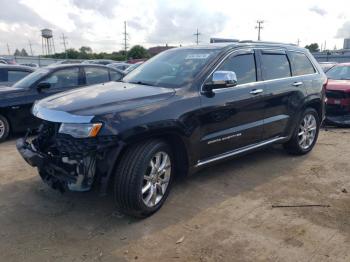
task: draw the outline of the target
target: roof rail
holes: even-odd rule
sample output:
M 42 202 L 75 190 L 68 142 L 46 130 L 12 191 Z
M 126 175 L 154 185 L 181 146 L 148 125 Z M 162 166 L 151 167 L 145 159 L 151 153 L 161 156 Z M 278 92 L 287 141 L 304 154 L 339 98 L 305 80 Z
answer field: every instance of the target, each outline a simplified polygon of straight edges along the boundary
M 285 44 L 283 45 L 287 44 L 290 45 L 297 46 L 296 44 L 292 43 L 284 43 L 280 42 L 266 41 L 262 41 L 246 40 L 240 40 L 239 43 L 254 43 L 269 44 Z

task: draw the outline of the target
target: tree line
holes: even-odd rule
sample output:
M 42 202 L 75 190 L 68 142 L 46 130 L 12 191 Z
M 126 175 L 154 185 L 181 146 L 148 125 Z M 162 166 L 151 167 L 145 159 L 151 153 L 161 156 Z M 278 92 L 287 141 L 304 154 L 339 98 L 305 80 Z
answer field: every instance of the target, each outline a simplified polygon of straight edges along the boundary
M 77 50 L 73 48 L 67 49 L 66 52 L 52 54 L 44 56 L 50 58 L 63 59 L 80 59 L 84 60 L 91 59 L 109 59 L 118 61 L 122 61 L 130 59 L 138 59 L 149 58 L 150 56 L 147 49 L 140 45 L 134 45 L 129 51 L 125 52 L 124 50 L 110 53 L 104 52 L 97 53 L 93 52 L 92 48 L 87 46 L 82 46 Z
M 125 52 L 124 50 L 116 52 L 106 53 L 108 52 L 103 52 L 97 53 L 93 52 L 92 48 L 87 46 L 82 46 L 77 50 L 73 48 L 67 49 L 66 52 L 57 53 L 43 56 L 48 58 L 63 59 L 79 59 L 83 60 L 92 59 L 107 59 L 119 61 L 122 61 L 130 59 L 140 59 L 149 58 L 150 55 L 147 49 L 140 45 L 134 45 L 129 51 Z M 23 48 L 22 50 L 16 49 L 13 56 L 28 56 L 27 51 Z

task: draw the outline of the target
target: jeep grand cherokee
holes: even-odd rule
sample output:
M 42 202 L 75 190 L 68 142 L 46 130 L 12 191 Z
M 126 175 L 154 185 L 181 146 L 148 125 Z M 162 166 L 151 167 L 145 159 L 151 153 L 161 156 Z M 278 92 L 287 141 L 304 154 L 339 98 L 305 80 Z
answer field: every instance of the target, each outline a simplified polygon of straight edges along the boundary
M 32 110 L 33 114 L 43 122 L 38 134 L 32 138 L 20 138 L 17 143 L 18 150 L 30 165 L 37 167 L 42 180 L 57 190 L 86 191 L 98 183 L 103 194 L 112 185 L 117 207 L 126 214 L 142 217 L 152 214 L 162 206 L 168 195 L 174 176 L 192 173 L 203 167 L 271 144 L 280 143 L 291 153 L 301 155 L 311 151 L 317 140 L 320 124 L 324 118 L 324 88 L 326 78 L 322 70 L 307 50 L 293 45 L 246 41 L 236 43 L 177 48 L 166 51 L 149 60 L 123 78 L 122 82 L 82 88 L 48 97 L 36 103 Z

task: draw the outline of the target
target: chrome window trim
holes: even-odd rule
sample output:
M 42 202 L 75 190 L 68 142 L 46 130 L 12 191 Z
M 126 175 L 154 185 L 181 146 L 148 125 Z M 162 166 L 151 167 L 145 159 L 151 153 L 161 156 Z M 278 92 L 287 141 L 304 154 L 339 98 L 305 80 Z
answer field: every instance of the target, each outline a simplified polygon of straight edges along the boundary
M 233 54 L 238 52 L 247 51 L 247 52 L 252 51 L 252 54 L 254 54 L 254 48 L 242 48 L 244 49 L 240 49 L 234 50 L 228 53 L 220 62 L 211 72 L 205 79 L 201 85 L 200 89 L 200 93 L 203 94 L 203 87 L 205 83 L 209 78 L 227 58 Z M 231 87 L 219 89 L 213 89 L 212 91 L 214 92 L 218 90 L 227 90 L 227 89 L 231 90 L 232 88 L 236 88 L 240 86 L 253 83 L 257 83 L 259 81 L 255 81 L 255 82 L 246 83 L 244 84 L 238 85 Z
M 228 91 L 238 87 L 244 87 L 249 85 L 253 85 L 257 83 L 267 83 L 273 81 L 277 81 L 281 80 L 292 79 L 305 76 L 309 76 L 316 75 L 320 74 L 320 73 L 312 60 L 311 61 L 307 55 L 306 56 L 309 60 L 313 66 L 315 70 L 315 73 L 311 74 L 300 75 L 281 78 L 272 79 L 268 80 L 264 80 L 252 82 L 241 84 L 239 84 L 235 86 L 226 88 L 215 89 L 211 90 L 215 93 L 221 93 L 227 90 Z M 203 88 L 204 84 L 215 71 L 228 57 L 236 52 L 242 51 L 259 50 L 266 50 L 266 48 L 259 47 L 257 48 L 248 48 L 234 50 L 226 55 L 220 62 L 211 72 L 205 79 L 201 85 L 200 90 L 200 94 L 204 94 Z M 272 51 L 275 50 L 282 50 L 288 52 L 297 52 L 301 53 L 305 55 L 305 53 L 301 51 L 288 50 L 279 48 L 277 49 L 268 49 Z

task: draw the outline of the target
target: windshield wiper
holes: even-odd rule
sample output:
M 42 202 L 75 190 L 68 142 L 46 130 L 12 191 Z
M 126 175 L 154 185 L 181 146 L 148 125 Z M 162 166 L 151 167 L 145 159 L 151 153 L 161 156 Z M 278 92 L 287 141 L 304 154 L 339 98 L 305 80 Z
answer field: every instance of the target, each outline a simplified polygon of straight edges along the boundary
M 150 86 L 154 86 L 150 83 L 147 83 L 142 81 L 139 81 L 135 82 L 130 82 L 128 83 L 135 84 L 143 85 Z

